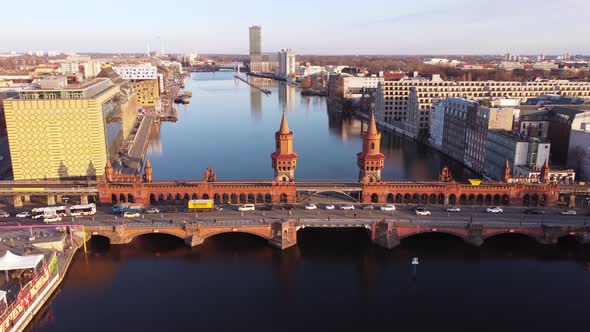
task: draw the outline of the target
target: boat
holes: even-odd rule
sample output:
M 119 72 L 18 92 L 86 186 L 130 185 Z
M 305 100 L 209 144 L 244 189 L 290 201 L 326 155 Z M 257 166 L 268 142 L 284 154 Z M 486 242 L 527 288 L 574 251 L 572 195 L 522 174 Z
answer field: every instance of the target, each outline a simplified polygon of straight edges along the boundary
M 178 98 L 177 96 L 174 100 L 174 103 L 177 104 L 179 104 L 183 102 L 183 98 L 184 97 L 180 96 Z
M 192 91 L 188 90 L 185 90 L 184 95 L 185 96 L 190 98 L 191 96 L 192 98 Z

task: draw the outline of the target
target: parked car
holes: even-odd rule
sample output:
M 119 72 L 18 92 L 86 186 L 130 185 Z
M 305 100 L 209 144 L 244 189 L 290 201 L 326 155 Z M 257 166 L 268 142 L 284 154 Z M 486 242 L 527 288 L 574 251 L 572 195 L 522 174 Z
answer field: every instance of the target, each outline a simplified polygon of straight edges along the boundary
M 314 204 L 309 204 L 305 206 L 305 210 L 316 210 L 317 208 L 318 207 Z
M 4 211 L 0 211 L 0 218 L 5 218 L 10 217 L 10 214 L 9 213 Z
M 487 209 L 486 207 L 486 212 L 489 213 L 503 213 L 503 209 L 499 207 L 488 207 Z
M 335 208 L 336 207 L 332 204 L 326 204 L 324 208 L 327 210 L 334 210 Z
M 344 204 L 339 207 L 340 210 L 354 210 L 355 208 L 353 204 Z
M 374 208 L 374 206 L 372 205 L 365 205 L 361 208 L 364 210 L 373 210 Z
M 271 204 L 267 204 L 263 206 L 259 209 L 265 211 L 269 211 L 273 210 L 273 205 Z
M 16 217 L 21 218 L 26 218 L 31 216 L 31 212 L 27 211 L 22 211 L 24 212 L 21 212 L 17 214 L 16 213 Z
M 395 211 L 396 209 L 395 205 L 391 204 L 386 204 L 388 205 L 382 206 L 381 205 L 380 210 L 383 211 Z
M 285 210 L 292 210 L 296 207 L 294 205 L 290 204 L 286 204 L 282 206 L 282 209 Z
M 160 210 L 159 209 L 155 207 L 152 207 L 147 209 L 146 208 L 145 213 L 152 214 L 160 213 Z
M 46 216 L 43 218 L 43 222 L 47 223 L 54 222 L 58 222 L 62 220 L 62 218 L 60 216 L 56 215 L 48 215 L 50 216 Z
M 447 207 L 446 210 L 448 212 L 461 212 L 461 209 L 458 207 Z
M 128 212 L 124 212 L 123 217 L 126 218 L 135 218 L 140 217 L 140 213 L 138 212 L 134 212 L 126 211 Z
M 241 212 L 248 211 L 255 211 L 255 205 L 253 204 L 244 204 L 238 207 L 238 211 L 243 211 Z
M 540 215 L 544 214 L 545 212 L 543 210 L 537 209 L 526 209 L 524 212 L 525 214 Z
M 577 215 L 577 214 L 576 210 L 565 210 L 560 213 L 563 215 Z
M 416 207 L 414 210 L 414 211 L 416 215 L 425 216 L 430 216 L 431 214 L 431 212 L 425 208 L 423 207 Z

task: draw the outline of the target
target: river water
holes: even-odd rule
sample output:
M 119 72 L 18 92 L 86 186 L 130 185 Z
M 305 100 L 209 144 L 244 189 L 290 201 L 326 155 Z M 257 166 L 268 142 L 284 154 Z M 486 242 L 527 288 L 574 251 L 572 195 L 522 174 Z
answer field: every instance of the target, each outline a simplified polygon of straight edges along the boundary
M 60 290 L 30 327 L 31 331 L 366 331 L 372 330 L 396 331 L 582 331 L 590 325 L 590 247 L 579 245 L 566 238 L 553 246 L 541 246 L 527 237 L 511 234 L 490 238 L 479 248 L 465 244 L 459 239 L 445 234 L 423 234 L 407 238 L 392 251 L 373 246 L 365 230 L 308 229 L 298 232 L 298 245 L 282 252 L 269 246 L 264 240 L 246 234 L 222 234 L 208 239 L 200 247 L 188 248 L 181 240 L 162 234 L 145 235 L 124 246 L 111 246 L 100 237 L 90 240 L 88 254 L 78 253 Z M 297 179 L 354 179 L 357 175 L 355 156 L 360 147 L 360 121 L 327 114 L 325 100 L 321 98 L 301 98 L 294 88 L 271 86 L 272 96 L 260 95 L 227 73 L 194 74 L 186 85 L 194 93 L 190 105 L 180 109 L 180 122 L 163 124 L 153 135 L 149 154 L 156 179 L 199 178 L 205 167 L 212 166 L 220 179 L 271 179 L 270 154 L 274 147 L 273 136 L 279 125 L 282 110 L 286 110 L 295 138 L 295 148 L 300 156 Z M 449 162 L 435 152 L 392 135 L 384 135 L 385 179 L 408 179 L 435 178 L 441 166 Z M 465 176 L 460 165 L 450 164 L 457 177 Z M 416 256 L 420 265 L 410 265 Z

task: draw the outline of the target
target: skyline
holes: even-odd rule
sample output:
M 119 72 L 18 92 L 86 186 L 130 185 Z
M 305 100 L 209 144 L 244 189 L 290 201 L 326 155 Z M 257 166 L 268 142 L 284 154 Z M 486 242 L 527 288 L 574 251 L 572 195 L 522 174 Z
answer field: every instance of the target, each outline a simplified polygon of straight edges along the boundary
M 134 1 L 122 3 L 113 0 L 93 1 L 82 13 L 74 0 L 57 0 L 55 6 L 46 8 L 43 1 L 35 0 L 26 3 L 11 3 L 11 11 L 28 15 L 9 15 L 0 24 L 3 31 L 14 31 L 4 38 L 1 52 L 37 50 L 66 52 L 127 53 L 144 53 L 148 40 L 152 50 L 160 50 L 160 36 L 164 41 L 165 53 L 248 54 L 248 26 L 262 25 L 262 52 L 273 52 L 288 47 L 300 54 L 331 55 L 410 55 L 445 54 L 462 55 L 515 53 L 520 54 L 590 54 L 590 47 L 585 43 L 583 31 L 590 31 L 590 23 L 583 16 L 590 8 L 590 4 L 580 0 L 566 0 L 559 3 L 542 3 L 532 0 L 525 0 L 515 4 L 507 0 L 445 1 L 423 0 L 416 3 L 404 3 L 400 1 L 369 0 L 364 3 L 365 11 L 353 10 L 346 2 L 337 7 L 308 0 L 301 0 L 295 8 L 277 15 L 273 9 L 277 5 L 268 0 L 258 1 L 256 6 L 244 6 L 239 1 L 229 0 L 212 8 L 181 0 L 169 0 L 165 11 L 154 2 Z M 542 19 L 544 14 L 562 11 L 568 14 L 552 16 L 550 24 Z M 43 10 L 29 10 L 43 6 Z

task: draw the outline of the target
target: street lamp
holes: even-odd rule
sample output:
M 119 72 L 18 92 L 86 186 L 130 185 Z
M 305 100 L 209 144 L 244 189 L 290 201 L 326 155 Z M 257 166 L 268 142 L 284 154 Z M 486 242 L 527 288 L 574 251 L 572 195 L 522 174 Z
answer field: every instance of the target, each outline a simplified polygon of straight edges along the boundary
M 411 265 L 412 263 L 413 269 L 413 275 L 415 278 L 417 271 L 417 265 L 419 265 L 419 262 L 418 257 L 414 257 L 412 260 Z

